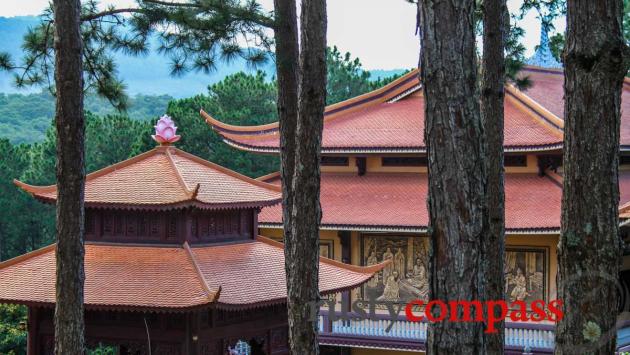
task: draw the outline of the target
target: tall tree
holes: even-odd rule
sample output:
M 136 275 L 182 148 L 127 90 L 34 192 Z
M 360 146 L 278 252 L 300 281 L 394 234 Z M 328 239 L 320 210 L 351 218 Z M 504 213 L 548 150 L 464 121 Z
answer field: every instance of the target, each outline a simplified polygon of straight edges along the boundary
M 293 274 L 292 269 L 292 251 L 297 240 L 291 235 L 293 195 L 293 178 L 295 161 L 296 139 L 296 133 L 298 110 L 299 49 L 296 4 L 294 0 L 274 0 L 275 15 L 276 67 L 278 98 L 277 102 L 280 136 L 281 175 L 283 199 L 282 204 L 283 210 L 283 227 L 285 243 L 285 266 L 287 277 L 287 286 Z M 290 305 L 287 312 L 291 312 Z M 291 289 L 287 288 L 290 294 Z M 290 335 L 290 339 L 294 336 Z
M 620 132 L 620 107 L 623 79 L 628 67 L 629 52 L 624 40 L 622 28 L 623 1 L 619 0 L 568 0 L 566 42 L 564 53 L 565 128 L 563 165 L 564 173 L 561 232 L 558 254 L 558 298 L 563 300 L 565 313 L 556 330 L 556 354 L 614 354 L 616 342 L 616 310 L 618 298 L 616 286 L 621 257 L 621 243 L 618 231 L 618 205 L 619 201 L 618 176 Z
M 486 136 L 485 160 L 488 177 L 486 190 L 489 216 L 489 224 L 488 233 L 482 236 L 481 250 L 483 263 L 484 289 L 483 299 L 488 301 L 504 299 L 504 277 L 503 270 L 505 247 L 505 202 L 503 162 L 504 114 L 505 58 L 504 51 L 509 23 L 509 14 L 505 0 L 483 0 L 482 5 L 483 33 L 482 76 L 480 101 L 481 117 Z M 493 354 L 501 354 L 504 350 L 504 324 L 502 320 L 497 326 L 497 332 L 487 336 L 487 346 L 486 351 Z M 498 314 L 496 319 L 501 318 Z
M 479 105 L 475 40 L 475 0 L 457 0 L 447 1 L 427 0 L 418 2 L 421 31 L 421 74 L 424 87 L 426 127 L 424 140 L 427 144 L 429 188 L 428 204 L 430 219 L 431 256 L 430 261 L 430 298 L 447 301 L 468 300 L 478 300 L 483 296 L 480 292 L 483 282 L 483 264 L 481 242 L 488 233 L 488 212 L 486 206 L 485 190 L 487 177 L 484 156 L 485 143 Z M 484 325 L 478 322 L 444 322 L 430 323 L 427 349 L 429 354 L 476 354 L 485 353 Z M 463 316 L 461 307 L 457 316 Z M 439 310 L 433 309 L 433 313 L 439 315 Z
M 84 225 L 84 132 L 82 56 L 83 48 L 80 25 L 81 5 L 79 0 L 53 0 L 55 26 L 54 35 L 55 61 L 55 82 L 57 93 L 55 120 L 57 135 L 57 160 L 56 175 L 58 188 L 56 221 L 57 235 L 56 260 L 57 264 L 55 321 L 55 354 L 84 354 L 84 316 L 83 312 L 84 260 L 84 245 L 83 241 Z
M 280 139 L 281 174 L 283 198 L 282 205 L 284 238 L 285 242 L 285 266 L 287 278 L 288 303 L 287 307 L 289 318 L 289 340 L 291 349 L 296 349 L 302 345 L 301 332 L 293 333 L 294 325 L 298 326 L 308 320 L 298 318 L 301 311 L 300 304 L 301 300 L 299 290 L 293 289 L 293 280 L 300 277 L 296 275 L 295 266 L 298 247 L 302 242 L 292 234 L 293 219 L 292 215 L 294 198 L 293 179 L 295 170 L 296 136 L 298 114 L 299 58 L 298 31 L 296 5 L 295 0 L 274 0 L 275 18 L 276 65 L 278 94 L 277 107 L 279 121 Z M 307 329 L 300 331 L 307 334 L 312 331 Z
M 319 354 L 317 335 L 317 307 L 313 307 L 319 300 L 318 274 L 319 264 L 319 224 L 321 220 L 320 191 L 320 155 L 324 110 L 326 102 L 326 31 L 327 25 L 325 0 L 303 0 L 301 7 L 301 32 L 298 68 L 287 61 L 297 53 L 297 30 L 295 17 L 295 4 L 284 4 L 279 0 L 275 3 L 282 8 L 280 16 L 289 16 L 278 20 L 291 33 L 282 35 L 286 52 L 282 53 L 284 62 L 278 65 L 285 75 L 281 80 L 279 71 L 279 112 L 282 143 L 281 159 L 283 184 L 285 190 L 284 199 L 291 198 L 289 204 L 283 206 L 285 233 L 285 246 L 288 300 L 289 341 L 292 354 Z M 292 77 L 298 78 L 297 96 L 293 91 L 295 87 L 287 83 L 280 83 Z M 297 116 L 290 117 L 288 111 L 296 109 Z M 276 34 L 277 41 L 279 32 L 284 27 L 278 27 Z

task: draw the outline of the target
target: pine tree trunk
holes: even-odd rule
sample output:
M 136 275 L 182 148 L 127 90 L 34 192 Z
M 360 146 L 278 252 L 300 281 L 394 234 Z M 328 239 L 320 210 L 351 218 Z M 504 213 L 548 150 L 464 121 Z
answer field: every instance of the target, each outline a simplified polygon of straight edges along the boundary
M 84 354 L 83 290 L 84 280 L 84 247 L 83 243 L 84 217 L 83 201 L 84 197 L 84 125 L 83 100 L 82 39 L 80 35 L 80 0 L 54 0 L 55 37 L 54 41 L 55 55 L 55 80 L 57 92 L 55 122 L 57 134 L 57 163 L 56 172 L 58 189 L 56 222 L 57 234 L 57 245 L 56 252 L 57 266 L 55 324 L 55 354 Z
M 480 100 L 481 115 L 486 137 L 486 154 L 485 158 L 488 177 L 486 191 L 488 202 L 489 225 L 488 233 L 482 237 L 481 245 L 484 275 L 483 299 L 491 301 L 505 299 L 504 280 L 505 228 L 503 148 L 504 138 L 504 101 L 505 67 L 504 51 L 506 34 L 509 27 L 509 14 L 505 0 L 484 0 L 482 5 L 483 21 L 483 54 L 481 92 Z M 489 354 L 502 354 L 504 350 L 504 321 L 496 324 L 497 332 L 492 334 L 487 334 L 487 345 L 486 349 Z
M 614 354 L 616 339 L 617 281 L 621 255 L 621 243 L 618 231 L 618 206 L 619 202 L 618 173 L 620 134 L 620 108 L 622 84 L 627 67 L 623 57 L 629 54 L 622 35 L 622 17 L 623 5 L 621 0 L 568 0 L 567 5 L 567 28 L 564 54 L 565 74 L 565 125 L 563 165 L 564 169 L 564 182 L 562 206 L 562 227 L 558 255 L 558 298 L 564 302 L 564 317 L 557 326 L 555 354 Z
M 474 27 L 475 0 L 455 0 L 447 1 L 425 0 L 420 2 L 421 42 L 421 71 L 424 88 L 426 125 L 425 136 L 428 151 L 430 236 L 431 241 L 430 284 L 430 299 L 446 301 L 455 300 L 479 300 L 483 277 L 481 241 L 488 232 L 488 212 L 485 206 L 486 171 L 484 159 L 484 140 L 477 88 L 477 74 Z M 428 354 L 485 354 L 484 325 L 478 322 L 457 322 L 443 321 L 430 324 L 427 349 Z M 458 317 L 462 316 L 461 307 Z M 434 313 L 439 313 L 438 307 Z
M 295 151 L 294 172 L 292 188 L 293 200 L 291 215 L 290 233 L 285 236 L 285 247 L 287 278 L 288 302 L 289 341 L 292 354 L 319 354 L 319 347 L 317 336 L 318 308 L 313 306 L 319 301 L 318 277 L 319 261 L 319 224 L 321 220 L 320 193 L 320 154 L 326 93 L 326 63 L 325 59 L 326 41 L 326 0 L 303 0 L 301 10 L 301 49 L 299 59 L 300 67 Z
M 292 202 L 293 204 L 292 183 L 295 162 L 298 91 L 299 52 L 296 7 L 295 0 L 274 0 L 275 24 L 274 28 L 276 60 L 276 69 L 278 92 L 277 108 L 279 121 L 280 137 L 281 173 L 283 198 L 283 218 L 285 238 L 293 240 L 286 237 L 290 231 Z

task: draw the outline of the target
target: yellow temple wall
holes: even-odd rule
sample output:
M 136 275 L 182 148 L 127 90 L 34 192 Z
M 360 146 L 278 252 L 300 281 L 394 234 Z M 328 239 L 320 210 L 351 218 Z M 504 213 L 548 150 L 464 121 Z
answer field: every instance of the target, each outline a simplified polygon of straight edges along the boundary
M 557 261 L 556 253 L 559 236 L 551 234 L 545 235 L 508 235 L 506 239 L 506 248 L 519 249 L 544 250 L 546 258 L 545 262 L 546 274 L 545 298 L 547 302 L 556 298 L 557 293 L 556 289 Z M 364 233 L 356 231 L 350 232 L 351 246 L 351 263 L 357 265 L 361 265 L 361 235 L 376 235 L 376 233 Z M 355 348 L 351 348 L 351 355 L 400 355 L 425 354 L 425 352 L 417 351 L 419 352 L 373 349 Z M 341 261 L 341 244 L 338 235 L 338 231 L 322 230 L 320 233 L 322 242 L 332 240 L 334 243 L 334 258 Z M 282 239 L 282 229 L 260 228 L 260 234 L 266 236 L 276 239 Z M 389 233 L 376 236 L 379 237 L 396 236 L 417 237 L 424 237 L 419 234 Z M 351 290 L 351 303 L 359 297 L 359 289 Z M 341 300 L 337 294 L 337 301 Z M 386 312 L 381 310 L 377 310 L 377 312 Z
M 527 157 L 527 166 L 523 167 L 519 167 L 511 166 L 505 168 L 505 172 L 508 173 L 538 173 L 538 163 L 537 156 L 533 154 L 528 154 Z
M 320 167 L 322 172 L 331 172 L 352 173 L 357 173 L 356 160 L 354 156 L 348 156 L 349 162 L 350 163 L 346 166 L 322 166 Z
M 547 300 L 555 299 L 557 294 L 556 282 L 557 268 L 557 253 L 558 235 L 549 234 L 547 235 L 508 235 L 506 241 L 506 248 L 527 249 L 539 250 L 544 251 L 545 257 L 545 276 L 546 282 L 545 289 Z M 320 233 L 320 241 L 332 245 L 332 252 L 335 260 L 341 260 L 341 243 L 338 235 L 338 231 L 328 230 L 322 230 Z M 361 236 L 363 233 L 356 231 L 351 231 L 351 263 L 357 265 L 361 265 Z M 278 228 L 260 228 L 260 234 L 278 240 L 282 240 L 282 230 Z M 382 234 L 382 236 L 404 236 L 421 237 L 421 235 L 414 235 L 398 233 Z M 630 260 L 624 260 L 626 263 L 630 264 Z
M 508 235 L 506 241 L 506 248 L 515 247 L 539 247 L 547 249 L 547 259 L 548 267 L 547 278 L 548 290 L 547 295 L 548 301 L 557 298 L 556 276 L 558 271 L 557 256 L 557 247 L 559 240 L 559 235 L 555 234 L 550 234 L 548 235 Z
M 325 230 L 320 230 L 320 246 L 331 246 L 327 249 L 332 252 L 333 259 L 341 261 L 341 243 L 337 231 Z M 271 238 L 275 240 L 282 241 L 283 237 L 283 233 L 282 229 L 278 228 L 259 228 L 259 234 L 263 236 Z
M 545 271 L 544 275 L 545 279 L 544 294 L 547 301 L 555 299 L 557 294 L 556 281 L 557 267 L 557 259 L 556 255 L 557 251 L 558 235 L 551 235 L 508 235 L 506 241 L 506 248 L 519 251 L 528 250 L 544 253 L 545 259 L 544 267 Z M 362 233 L 353 231 L 351 235 L 352 239 L 351 246 L 352 244 L 351 256 L 352 264 L 361 265 L 361 237 Z M 412 236 L 421 237 L 421 235 L 415 235 L 390 233 L 382 236 Z M 358 290 L 353 291 L 353 300 L 358 296 Z
M 366 173 L 427 173 L 427 166 L 383 166 L 381 158 L 385 156 L 407 157 L 418 156 L 420 154 L 396 154 L 392 155 L 372 155 L 366 156 Z M 537 156 L 534 154 L 527 154 L 527 166 L 521 167 L 506 167 L 506 173 L 538 173 Z M 321 166 L 321 171 L 331 173 L 357 173 L 356 160 L 356 156 L 349 156 L 349 162 L 348 166 Z
M 425 166 L 416 167 L 410 166 L 408 167 L 404 166 L 400 167 L 390 166 L 382 166 L 382 156 L 368 156 L 366 162 L 366 172 L 383 173 L 407 173 L 411 172 L 422 173 L 427 173 L 427 167 Z M 407 154 L 398 154 L 393 156 L 403 157 L 407 156 L 408 157 L 417 156 L 419 155 Z

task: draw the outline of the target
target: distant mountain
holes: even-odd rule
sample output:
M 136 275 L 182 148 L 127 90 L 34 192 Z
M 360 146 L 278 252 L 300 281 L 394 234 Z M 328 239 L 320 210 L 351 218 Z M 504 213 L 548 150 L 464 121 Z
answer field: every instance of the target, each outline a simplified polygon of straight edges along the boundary
M 169 59 L 152 51 L 146 56 L 134 57 L 115 52 L 115 60 L 118 66 L 119 76 L 127 85 L 129 94 L 159 95 L 164 94 L 179 98 L 192 96 L 207 92 L 208 85 L 218 82 L 227 75 L 242 71 L 255 73 L 255 69 L 249 68 L 245 60 L 235 60 L 229 63 L 219 63 L 215 72 L 210 74 L 196 73 L 192 72 L 180 77 L 170 77 Z M 7 17 L 0 17 L 0 52 L 8 52 L 16 62 L 22 57 L 21 43 L 24 35 L 29 27 L 34 27 L 40 22 L 36 16 Z M 0 92 L 11 93 L 19 92 L 24 93 L 22 89 L 18 90 L 13 85 L 13 75 L 0 71 Z M 273 73 L 275 65 L 271 62 L 266 64 L 260 69 L 268 73 L 270 78 Z M 39 92 L 41 89 L 34 89 L 29 92 Z
M 181 77 L 170 77 L 169 59 L 152 51 L 147 56 L 133 57 L 116 52 L 115 57 L 119 72 L 119 77 L 123 79 L 127 86 L 129 94 L 159 95 L 166 94 L 177 98 L 188 97 L 207 92 L 207 86 L 221 80 L 226 76 L 241 71 L 252 72 L 256 69 L 249 68 L 245 60 L 235 60 L 230 63 L 219 63 L 215 72 L 210 74 L 196 73 L 189 73 Z M 23 56 L 21 46 L 23 37 L 29 27 L 34 27 L 40 22 L 37 16 L 21 16 L 19 17 L 0 17 L 0 52 L 8 52 L 16 62 Z M 39 93 L 42 89 L 34 88 L 29 90 L 17 89 L 13 86 L 13 75 L 5 72 L 0 72 L 0 92 L 9 93 Z M 380 78 L 402 73 L 403 69 L 395 69 L 391 70 L 371 70 L 371 79 L 376 80 Z M 274 62 L 269 62 L 260 69 L 266 72 L 270 78 L 275 74 Z

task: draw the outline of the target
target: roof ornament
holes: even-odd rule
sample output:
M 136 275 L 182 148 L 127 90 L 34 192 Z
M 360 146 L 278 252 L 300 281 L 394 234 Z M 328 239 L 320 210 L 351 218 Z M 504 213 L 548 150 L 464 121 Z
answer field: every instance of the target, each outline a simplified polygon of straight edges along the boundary
M 563 67 L 562 63 L 558 62 L 551 52 L 549 36 L 548 37 L 549 24 L 541 23 L 541 27 L 540 42 L 538 47 L 532 57 L 531 57 L 526 60 L 526 64 L 539 67 L 546 68 L 561 68 Z
M 154 127 L 155 127 L 155 135 L 152 135 L 152 138 L 161 145 L 169 145 L 176 142 L 180 140 L 181 136 L 176 134 L 177 128 L 174 122 L 171 117 L 165 114 L 166 115 L 161 116 Z

